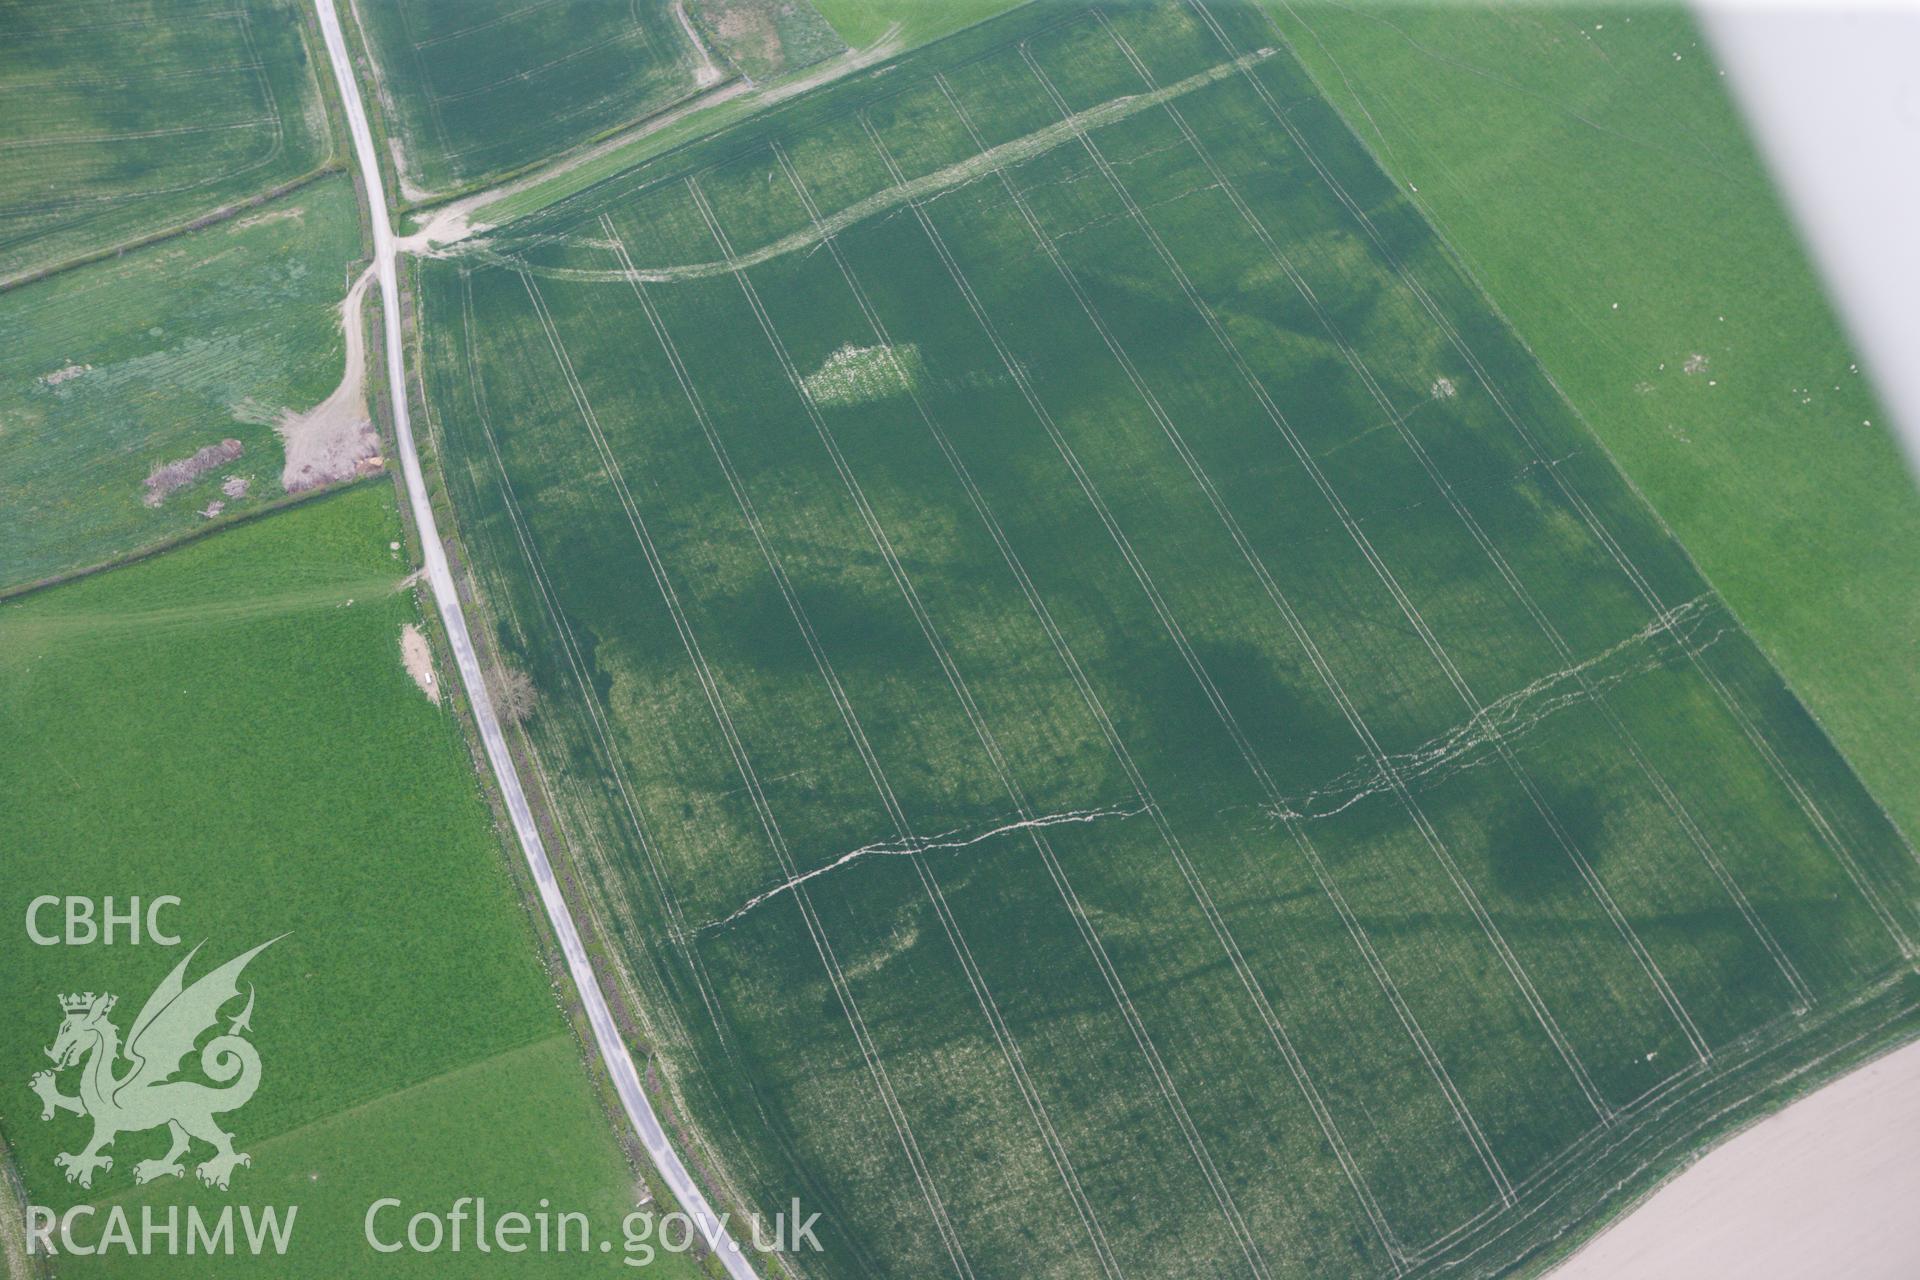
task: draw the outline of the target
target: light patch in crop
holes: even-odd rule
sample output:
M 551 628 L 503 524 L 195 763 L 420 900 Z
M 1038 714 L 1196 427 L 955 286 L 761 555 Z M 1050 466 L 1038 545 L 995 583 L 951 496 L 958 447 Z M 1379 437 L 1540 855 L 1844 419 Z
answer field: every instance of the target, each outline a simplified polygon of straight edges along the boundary
M 809 398 L 822 405 L 855 405 L 907 393 L 920 386 L 924 367 L 915 344 L 861 347 L 848 344 L 839 348 L 814 372 L 802 380 Z

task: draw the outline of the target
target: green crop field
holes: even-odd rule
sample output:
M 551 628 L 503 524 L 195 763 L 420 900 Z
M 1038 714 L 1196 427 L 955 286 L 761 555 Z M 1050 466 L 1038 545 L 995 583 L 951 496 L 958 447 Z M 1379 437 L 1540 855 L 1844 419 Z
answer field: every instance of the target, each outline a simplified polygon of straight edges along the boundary
M 61 1258 L 59 1274 L 445 1274 L 443 1257 L 372 1254 L 360 1235 L 366 1206 L 383 1195 L 442 1210 L 461 1194 L 530 1209 L 543 1196 L 612 1224 L 633 1205 L 636 1186 L 550 988 L 455 722 L 414 688 L 399 662 L 399 628 L 422 617 L 393 542 L 403 536 L 389 485 L 373 483 L 223 532 L 163 556 L 0 606 L 0 789 L 6 930 L 0 932 L 0 1001 L 10 1033 L 0 1044 L 0 1124 L 33 1203 L 61 1208 L 84 1199 L 107 1205 L 299 1205 L 293 1242 L 285 1259 L 254 1260 Z M 189 945 L 206 940 L 192 976 L 283 933 L 246 971 L 258 994 L 250 1025 L 263 1065 L 259 1094 L 224 1120 L 253 1160 L 224 1195 L 188 1179 L 133 1185 L 134 1163 L 163 1154 L 165 1131 L 122 1134 L 90 1193 L 65 1183 L 53 1157 L 85 1142 L 87 1121 L 64 1113 L 46 1124 L 25 1085 L 59 1028 L 63 992 L 114 991 L 122 1031 Z M 21 927 L 30 900 L 43 894 L 181 899 L 164 918 L 185 945 L 34 947 Z M 494 1259 L 489 1270 L 541 1273 L 607 1264 L 580 1255 Z
M 1022 9 L 617 177 L 418 269 L 427 418 L 497 645 L 532 672 L 545 700 L 532 734 L 557 832 L 601 882 L 675 1092 L 729 1160 L 716 1176 L 749 1204 L 801 1199 L 824 1214 L 822 1276 L 1488 1274 L 1541 1266 L 1729 1128 L 1920 1028 L 1920 865 L 1734 616 L 1254 7 L 1168 4 Z
M 9 0 L 0 47 L 0 280 L 156 231 L 312 171 L 332 154 L 299 4 L 283 0 Z
M 942 0 L 934 5 L 917 0 L 815 0 L 817 8 L 849 46 L 862 47 L 890 37 L 899 40 L 904 48 L 912 48 L 995 15 L 1017 4 L 1021 0 Z
M 667 108 L 697 92 L 695 50 L 667 0 L 617 4 L 577 0 L 526 4 L 515 0 L 395 0 L 354 8 L 373 51 L 381 100 L 386 106 L 405 194 L 419 194 L 464 188 L 488 176 L 550 158 L 564 149 Z
M 1920 494 L 1734 111 L 1710 50 L 1681 6 L 1585 14 L 1570 8 L 1444 5 L 1387 7 L 1278 3 L 1273 13 L 1336 106 L 1445 234 L 1788 679 L 1909 835 L 1920 827 L 1920 557 Z
M 833 0 L 810 6 L 802 0 L 720 0 L 694 9 L 718 51 L 756 77 L 784 68 L 787 73 L 744 93 L 716 98 L 652 129 L 567 164 L 474 210 L 474 220 L 494 226 L 523 218 L 650 159 L 735 124 L 804 89 L 817 77 L 846 72 L 858 59 L 899 54 L 1005 11 L 1021 0 L 947 0 L 931 5 L 912 0 Z M 713 34 L 728 15 L 745 12 L 752 18 L 728 40 Z M 768 66 L 766 30 L 770 22 L 779 38 L 778 66 Z M 818 62 L 844 44 L 852 55 L 847 62 L 821 67 Z M 810 72 L 794 75 L 795 64 Z
M 341 303 L 363 248 L 353 188 L 348 177 L 330 175 L 257 210 L 106 261 L 75 268 L 0 294 L 0 510 L 0 590 L 116 558 L 205 523 L 201 512 L 217 501 L 235 515 L 281 495 L 284 454 L 273 425 L 284 411 L 305 411 L 325 399 L 342 377 Z M 155 467 L 231 437 L 245 452 L 149 506 L 144 481 Z M 245 490 L 223 491 L 230 476 L 245 480 Z

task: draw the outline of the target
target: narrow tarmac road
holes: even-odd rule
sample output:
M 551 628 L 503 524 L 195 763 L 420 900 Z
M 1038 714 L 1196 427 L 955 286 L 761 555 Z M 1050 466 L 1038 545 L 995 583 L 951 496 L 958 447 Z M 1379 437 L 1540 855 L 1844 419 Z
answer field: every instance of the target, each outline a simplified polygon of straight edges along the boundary
M 408 415 L 395 248 L 378 160 L 357 82 L 354 78 L 334 0 L 315 0 L 324 39 L 345 109 L 370 206 L 375 242 L 375 262 L 382 300 L 387 378 L 399 453 L 410 505 L 423 545 L 426 571 L 490 764 L 591 1025 L 596 1044 L 628 1116 L 661 1177 L 735 1280 L 756 1280 L 755 1271 L 670 1144 L 644 1090 L 630 1052 L 620 1036 L 577 929 L 559 889 L 478 664 L 423 479 Z

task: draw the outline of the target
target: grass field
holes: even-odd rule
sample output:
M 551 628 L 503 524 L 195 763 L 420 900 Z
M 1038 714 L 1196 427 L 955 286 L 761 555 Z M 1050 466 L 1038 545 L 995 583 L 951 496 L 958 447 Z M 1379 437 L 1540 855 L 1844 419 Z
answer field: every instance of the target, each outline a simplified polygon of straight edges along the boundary
M 1445 234 L 1805 701 L 1910 836 L 1920 830 L 1920 616 L 1920 496 L 1739 122 L 1708 49 L 1680 7 L 1607 15 L 1548 8 L 1446 6 L 1372 7 L 1275 3 L 1274 15 L 1334 103 Z M 1692 354 L 1707 358 L 1702 373 L 1684 372 Z
M 199 512 L 216 499 L 235 515 L 281 495 L 283 451 L 272 424 L 282 410 L 306 410 L 324 399 L 343 376 L 340 308 L 351 267 L 363 256 L 352 182 L 343 175 L 327 177 L 255 211 L 113 259 L 66 271 L 0 295 L 0 508 L 0 589 L 112 559 L 205 523 Z M 153 468 L 228 438 L 240 440 L 245 453 L 149 507 L 143 482 Z M 227 476 L 248 478 L 244 495 L 222 493 Z
M 0 279 L 163 229 L 313 170 L 327 160 L 331 150 L 306 41 L 301 7 L 291 0 L 14 0 L 5 7 L 6 36 L 0 54 Z
M 416 691 L 399 663 L 399 629 L 421 615 L 391 542 L 403 536 L 389 485 L 374 482 L 219 534 L 152 560 L 0 606 L 0 781 L 5 910 L 15 925 L 0 934 L 0 1007 L 12 1032 L 0 1046 L 0 1124 L 34 1203 L 250 1203 L 300 1206 L 294 1245 L 285 1259 L 233 1260 L 212 1274 L 444 1274 L 444 1258 L 373 1255 L 361 1239 L 361 1215 L 384 1194 L 442 1209 L 460 1194 L 532 1210 L 542 1195 L 611 1223 L 632 1206 L 637 1181 L 621 1154 L 545 974 L 455 722 Z M 83 989 L 119 993 L 121 1030 L 183 952 L 152 946 L 33 947 L 19 925 L 33 896 L 180 896 L 168 920 L 189 944 L 208 940 L 193 973 L 285 932 L 247 971 L 259 991 L 251 1027 L 264 1066 L 260 1093 L 226 1120 L 253 1158 L 226 1195 L 168 1179 L 136 1189 L 129 1170 L 165 1146 L 164 1133 L 124 1134 L 90 1194 L 65 1183 L 52 1158 L 84 1141 L 86 1122 L 70 1115 L 45 1124 L 26 1084 L 60 1023 L 59 994 Z M 59 1274 L 210 1274 L 205 1261 L 62 1260 Z M 607 1264 L 603 1258 L 495 1258 L 489 1270 L 536 1273 Z
M 377 63 L 376 83 L 386 109 L 405 195 L 452 191 L 546 158 L 612 129 L 652 114 L 696 93 L 697 55 L 670 2 L 649 0 L 624 5 L 580 0 L 528 4 L 510 0 L 395 0 L 353 6 Z
M 419 271 L 432 429 L 499 646 L 532 671 L 549 708 L 534 732 L 559 830 L 604 883 L 675 1088 L 732 1162 L 725 1180 L 751 1203 L 799 1194 L 828 1217 L 822 1275 L 1481 1274 L 1540 1264 L 1726 1128 L 1920 1027 L 1912 962 L 1920 872 L 1909 849 L 1731 614 L 1253 8 L 1023 9 L 610 181 Z

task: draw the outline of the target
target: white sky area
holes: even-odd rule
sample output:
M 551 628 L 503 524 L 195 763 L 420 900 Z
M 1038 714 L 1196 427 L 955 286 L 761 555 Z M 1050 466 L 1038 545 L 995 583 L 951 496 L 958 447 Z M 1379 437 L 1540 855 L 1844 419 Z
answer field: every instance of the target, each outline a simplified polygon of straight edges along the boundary
M 1875 5 L 1702 0 L 1695 10 L 1859 352 L 1900 433 L 1910 464 L 1920 473 L 1920 0 Z M 1554 1272 L 1554 1280 L 1690 1280 L 1723 1276 L 1749 1280 L 1801 1280 L 1826 1274 L 1856 1280 L 1913 1280 L 1920 1271 L 1920 1047 L 1915 1043 L 1815 1093 L 1708 1154 Z
M 1853 343 L 1899 430 L 1910 463 L 1920 470 L 1920 91 L 1920 0 L 1895 0 L 1878 4 L 1708 0 L 1696 9 L 1730 84 L 1849 330 Z

